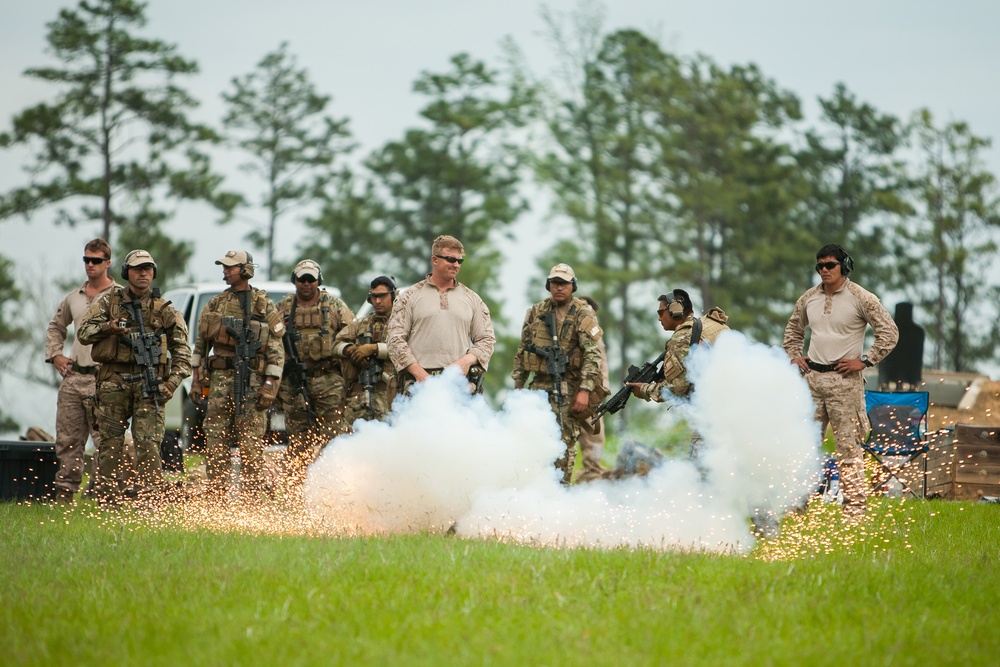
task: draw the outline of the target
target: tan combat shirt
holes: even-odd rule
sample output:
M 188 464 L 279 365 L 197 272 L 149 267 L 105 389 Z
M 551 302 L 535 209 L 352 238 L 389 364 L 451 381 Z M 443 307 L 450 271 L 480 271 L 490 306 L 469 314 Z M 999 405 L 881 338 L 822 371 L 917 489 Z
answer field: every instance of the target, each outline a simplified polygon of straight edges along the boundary
M 842 359 L 855 359 L 861 357 L 867 325 L 872 325 L 876 339 L 866 355 L 872 364 L 877 364 L 893 350 L 898 340 L 898 327 L 876 296 L 847 278 L 839 290 L 828 296 L 820 284 L 808 290 L 798 299 L 785 329 L 783 347 L 791 360 L 803 356 L 805 330 L 808 326 L 811 333 L 807 357 L 818 364 L 833 364 Z
M 439 369 L 450 365 L 468 352 L 472 353 L 483 368 L 487 368 L 495 346 L 496 339 L 488 308 L 476 292 L 458 282 L 452 287 L 442 291 L 425 279 L 404 292 L 395 300 L 388 324 L 387 341 L 390 357 L 397 370 L 401 371 L 416 362 L 426 369 Z
M 79 288 L 66 295 L 59 305 L 47 328 L 46 338 L 45 361 L 52 364 L 54 357 L 63 354 L 69 323 L 73 323 L 75 332 L 79 331 L 84 315 L 92 303 L 109 292 L 117 283 L 113 281 L 106 289 L 92 297 L 86 296 L 86 282 Z M 88 367 L 96 365 L 91 356 L 91 346 L 82 344 L 76 336 L 69 355 L 71 361 L 81 367 Z

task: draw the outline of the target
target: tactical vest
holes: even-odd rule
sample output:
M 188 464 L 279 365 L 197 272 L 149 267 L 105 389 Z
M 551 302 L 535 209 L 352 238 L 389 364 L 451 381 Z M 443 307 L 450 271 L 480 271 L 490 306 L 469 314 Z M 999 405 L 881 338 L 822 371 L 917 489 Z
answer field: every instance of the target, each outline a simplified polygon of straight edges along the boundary
M 342 323 L 338 321 L 331 328 L 331 299 L 328 293 L 323 291 L 316 305 L 306 307 L 298 306 L 295 293 L 286 295 L 282 302 L 281 310 L 284 314 L 287 328 L 299 332 L 301 338 L 297 345 L 298 353 L 303 361 L 316 362 L 332 357 L 336 334 Z M 336 312 L 339 320 L 339 311 Z
M 202 331 L 205 338 L 212 341 L 215 355 L 222 357 L 234 357 L 237 340 L 230 335 L 223 323 L 223 317 L 231 317 L 242 322 L 245 316 L 236 292 L 228 291 L 209 302 L 203 315 Z M 248 326 L 251 340 L 261 342 L 255 358 L 254 372 L 262 373 L 266 365 L 266 347 L 272 334 L 281 322 L 281 316 L 275 311 L 267 312 L 268 299 L 266 291 L 251 287 L 250 321 Z
M 721 308 L 713 307 L 708 313 L 699 319 L 695 319 L 691 342 L 691 347 L 703 343 L 707 345 L 711 345 L 722 331 L 730 330 L 727 324 L 728 317 Z
M 159 377 L 166 378 L 168 349 L 165 328 L 175 322 L 168 322 L 167 319 L 170 302 L 156 296 L 141 299 L 141 309 L 144 330 L 148 333 L 155 333 L 159 336 L 161 353 L 157 366 Z M 116 335 L 110 335 L 93 344 L 91 352 L 93 360 L 100 363 L 115 363 L 130 364 L 135 363 L 132 347 L 121 337 Z M 126 300 L 124 287 L 115 286 L 109 294 L 108 321 L 113 322 L 124 320 L 129 321 L 129 332 L 138 333 L 138 327 L 123 304 Z
M 387 328 L 388 316 L 378 318 L 372 313 L 360 322 L 355 321 L 358 327 L 356 340 L 354 344 L 363 344 L 367 336 L 371 337 L 370 343 L 378 343 L 385 342 Z M 358 367 L 348 361 L 342 364 L 343 375 L 348 387 L 352 387 L 359 377 Z M 386 358 L 382 363 L 382 374 L 380 382 L 387 382 L 395 373 L 395 369 L 390 359 Z
M 568 375 L 578 375 L 583 363 L 583 352 L 579 347 L 579 332 L 584 329 L 588 329 L 597 324 L 596 322 L 582 321 L 583 315 L 580 305 L 587 305 L 582 300 L 574 299 L 564 320 L 559 324 L 557 319 L 559 346 L 568 357 Z M 531 322 L 529 326 L 529 342 L 539 347 L 550 347 L 554 344 L 552 337 L 548 331 L 543 317 L 550 307 L 546 301 L 533 309 Z M 523 370 L 541 373 L 546 372 L 546 361 L 544 357 L 526 351 L 523 360 Z

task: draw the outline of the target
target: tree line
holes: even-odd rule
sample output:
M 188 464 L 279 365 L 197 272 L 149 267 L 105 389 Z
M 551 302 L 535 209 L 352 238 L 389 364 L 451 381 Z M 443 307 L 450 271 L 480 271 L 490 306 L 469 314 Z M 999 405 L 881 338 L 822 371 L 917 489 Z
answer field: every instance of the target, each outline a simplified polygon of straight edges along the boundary
M 877 294 L 900 294 L 917 305 L 929 340 L 928 365 L 965 372 L 997 357 L 999 285 L 994 271 L 1000 215 L 996 179 L 982 163 L 990 142 L 961 121 L 941 122 L 925 108 L 899 119 L 859 99 L 842 83 L 820 100 L 820 118 L 805 120 L 801 100 L 751 63 L 724 67 L 705 54 L 679 57 L 639 30 L 604 31 L 599 6 L 582 4 L 569 18 L 543 14 L 561 73 L 554 82 L 532 71 L 512 42 L 499 64 L 456 53 L 441 71 L 421 72 L 412 88 L 424 103 L 412 127 L 358 161 L 348 119 L 333 115 L 330 96 L 318 91 L 285 42 L 222 92 L 226 112 L 216 128 L 189 120 L 197 101 L 182 86 L 199 68 L 167 42 L 145 36 L 145 4 L 134 0 L 86 0 L 47 24 L 48 50 L 60 64 L 29 69 L 24 75 L 53 84 L 53 98 L 17 113 L 0 136 L 0 147 L 29 149 L 28 182 L 0 194 L 0 220 L 50 210 L 66 225 L 94 224 L 119 252 L 142 246 L 158 257 L 161 284 L 184 277 L 193 242 L 170 235 L 166 227 L 182 201 L 211 205 L 221 225 L 249 217 L 258 221 L 246 238 L 263 257 L 268 277 L 282 276 L 301 255 L 319 260 L 327 283 L 338 286 L 349 303 L 361 303 L 371 276 L 387 272 L 406 285 L 423 277 L 432 238 L 443 233 L 459 237 L 474 258 L 461 276 L 500 313 L 499 254 L 496 243 L 529 208 L 528 188 L 539 188 L 552 203 L 546 226 L 561 240 L 538 251 L 540 272 L 560 260 L 574 265 L 582 287 L 600 302 L 613 374 L 656 349 L 660 336 L 653 313 L 657 293 L 684 286 L 702 307 L 721 306 L 731 315 L 731 326 L 763 342 L 777 342 L 793 302 L 812 282 L 812 253 L 827 242 L 842 243 L 857 259 L 859 281 Z M 221 150 L 238 151 L 257 189 L 233 190 L 211 162 Z M 492 389 L 504 385 L 519 322 L 502 325 Z M 273 248 L 291 219 L 311 231 L 298 241 L 296 257 L 276 258 Z M 0 338 L 17 337 L 9 304 L 0 309 Z M 0 283 L 17 295 L 12 264 L 0 259 Z

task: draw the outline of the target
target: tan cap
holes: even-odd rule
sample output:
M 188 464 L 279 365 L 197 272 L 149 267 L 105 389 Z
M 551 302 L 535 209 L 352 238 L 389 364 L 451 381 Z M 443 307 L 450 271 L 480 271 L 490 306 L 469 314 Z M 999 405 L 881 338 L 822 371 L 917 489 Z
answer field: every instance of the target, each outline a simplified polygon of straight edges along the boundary
M 148 251 L 140 249 L 129 251 L 124 261 L 124 266 L 129 267 L 137 267 L 145 265 L 151 265 L 156 266 L 154 259 Z
M 292 273 L 293 277 L 301 277 L 305 275 L 310 275 L 318 279 L 321 277 L 321 269 L 316 261 L 309 259 L 305 259 L 296 264 Z
M 222 258 L 214 262 L 218 265 L 229 266 L 243 265 L 252 263 L 250 254 L 245 251 L 230 251 Z
M 556 279 L 562 280 L 566 282 L 575 282 L 575 274 L 572 268 L 567 264 L 561 263 L 554 266 L 549 273 L 548 278 L 549 280 Z

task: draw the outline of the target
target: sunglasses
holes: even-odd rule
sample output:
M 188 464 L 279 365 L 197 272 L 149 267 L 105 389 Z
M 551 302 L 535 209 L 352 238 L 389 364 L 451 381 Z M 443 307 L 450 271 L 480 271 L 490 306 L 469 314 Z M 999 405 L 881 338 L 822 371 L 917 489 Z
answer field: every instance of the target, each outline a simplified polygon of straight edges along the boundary
M 393 292 L 383 292 L 379 293 L 371 292 L 367 295 L 371 299 L 378 299 L 390 296 Z
M 836 267 L 842 263 L 834 261 L 829 261 L 827 262 L 820 262 L 815 265 L 815 269 L 818 273 L 821 269 L 825 269 L 831 271 Z
M 302 283 L 313 283 L 317 282 L 317 278 L 311 275 L 307 275 L 296 277 L 296 281 Z
M 455 264 L 456 263 L 460 265 L 464 262 L 464 258 L 459 258 L 448 256 L 439 255 L 435 254 L 434 257 L 444 260 L 451 264 Z
M 110 260 L 106 258 L 101 257 L 97 257 L 83 256 L 84 263 L 97 265 L 105 262 Z

